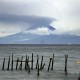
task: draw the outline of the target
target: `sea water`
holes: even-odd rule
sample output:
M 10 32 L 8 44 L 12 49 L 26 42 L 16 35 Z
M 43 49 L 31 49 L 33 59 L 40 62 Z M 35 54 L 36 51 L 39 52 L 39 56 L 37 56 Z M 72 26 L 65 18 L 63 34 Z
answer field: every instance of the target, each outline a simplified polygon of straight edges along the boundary
M 80 71 L 80 46 L 78 45 L 0 45 L 0 80 L 78 80 L 78 78 Z M 25 60 L 26 56 L 27 55 L 28 55 L 30 60 L 31 60 L 31 56 L 33 52 L 34 58 L 34 66 L 33 64 L 34 69 L 32 70 L 31 70 L 30 74 L 24 69 L 25 65 L 23 62 L 23 69 L 21 70 L 17 69 L 19 70 L 15 70 L 16 66 L 16 64 L 14 61 L 13 71 L 9 70 L 10 71 L 7 71 L 8 61 L 9 55 L 11 56 L 13 52 L 13 54 L 14 58 L 12 59 L 17 60 L 17 58 L 18 56 L 20 60 L 22 55 L 23 56 L 23 60 Z M 41 58 L 42 54 L 44 56 L 43 63 L 45 63 L 44 69 L 42 70 L 40 70 L 40 74 L 41 75 L 37 76 L 37 70 L 35 68 L 37 57 L 37 53 L 39 56 L 39 63 L 41 63 Z M 52 71 L 51 69 L 48 71 L 47 72 L 50 56 L 51 58 L 54 53 L 54 68 Z M 68 73 L 66 76 L 64 71 L 65 67 L 65 57 L 66 53 L 68 56 L 67 67 Z M 6 69 L 2 70 L 3 61 L 4 57 L 6 61 L 5 62 L 5 68 Z M 11 68 L 11 63 L 10 65 L 10 70 Z M 31 63 L 28 64 L 31 66 Z

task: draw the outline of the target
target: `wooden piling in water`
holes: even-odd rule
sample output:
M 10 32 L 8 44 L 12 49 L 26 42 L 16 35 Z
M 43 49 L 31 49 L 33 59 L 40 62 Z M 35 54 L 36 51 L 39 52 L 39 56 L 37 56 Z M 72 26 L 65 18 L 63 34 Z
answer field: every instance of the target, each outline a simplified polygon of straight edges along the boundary
M 9 55 L 8 65 L 7 70 L 9 70 L 10 62 L 10 57 Z
M 25 65 L 25 70 L 27 70 L 27 56 L 26 54 Z
M 53 70 L 54 59 L 54 55 L 53 53 L 52 63 L 51 70 Z
M 23 56 L 21 57 L 21 60 L 19 60 L 19 57 L 17 58 L 18 59 L 13 61 L 13 54 L 12 54 L 12 58 L 11 59 L 12 59 L 12 61 L 11 61 L 11 70 L 13 70 L 13 62 L 16 62 L 16 70 L 17 70 L 19 61 L 20 62 L 20 65 L 19 68 L 20 70 L 22 70 L 22 64 L 24 62 L 25 63 L 25 70 L 27 70 L 29 74 L 31 70 L 30 69 L 33 69 L 33 53 L 32 53 L 32 60 L 29 60 L 29 56 L 26 55 L 26 59 L 25 60 L 23 60 Z M 40 70 L 42 70 L 44 67 L 45 66 L 45 63 L 43 63 L 43 58 L 44 56 L 42 55 L 41 62 L 39 66 L 39 56 L 37 54 L 36 69 L 37 69 L 37 75 L 39 76 L 40 75 Z M 50 57 L 50 59 L 49 59 L 48 72 L 50 70 L 50 67 L 51 67 L 51 70 L 53 70 L 53 65 L 54 65 L 54 53 L 52 58 Z M 67 60 L 68 60 L 68 55 L 65 55 L 65 69 L 64 70 L 65 71 L 65 75 L 67 75 Z M 8 67 L 7 68 L 8 71 L 10 67 L 10 56 L 9 56 L 9 60 L 8 60 Z M 4 66 L 5 66 L 5 57 L 3 61 L 3 66 L 2 66 L 2 70 L 4 70 Z M 30 62 L 31 62 L 31 66 L 30 66 Z M 51 63 L 51 62 L 53 62 Z M 31 68 L 30 68 L 31 67 Z
M 40 74 L 39 69 L 40 71 L 39 66 L 39 62 L 38 60 L 37 67 L 37 76 L 41 75 Z
M 43 54 L 42 56 L 40 68 L 40 70 L 42 70 L 43 60 Z
M 44 69 L 45 63 L 44 63 L 42 67 L 42 69 Z
M 80 80 L 80 76 L 79 75 L 78 80 Z
M 37 58 L 36 67 L 37 70 L 39 60 L 39 56 L 37 54 Z
M 32 55 L 32 61 L 31 68 L 33 71 L 33 52 Z
M 12 54 L 12 59 L 11 66 L 11 70 L 13 70 L 13 52 Z
M 19 56 L 17 59 L 16 66 L 16 71 L 18 67 Z
M 29 67 L 29 55 L 27 60 L 26 58 L 26 67 L 29 72 L 30 65 Z
M 50 56 L 50 59 L 48 67 L 48 71 L 49 71 L 51 63 L 52 58 Z
M 30 66 L 28 62 L 28 73 L 30 73 Z
M 22 70 L 22 63 L 23 57 L 22 55 L 21 62 L 19 69 Z
M 30 73 L 30 68 L 29 61 L 29 57 L 28 55 L 27 64 L 27 68 L 29 75 Z
M 3 63 L 2 70 L 4 70 L 5 63 L 5 59 L 4 57 Z
M 29 61 L 29 55 L 28 57 L 28 63 Z
M 67 75 L 67 61 L 68 55 L 65 55 L 65 75 Z
M 79 72 L 78 80 L 80 80 L 80 74 Z

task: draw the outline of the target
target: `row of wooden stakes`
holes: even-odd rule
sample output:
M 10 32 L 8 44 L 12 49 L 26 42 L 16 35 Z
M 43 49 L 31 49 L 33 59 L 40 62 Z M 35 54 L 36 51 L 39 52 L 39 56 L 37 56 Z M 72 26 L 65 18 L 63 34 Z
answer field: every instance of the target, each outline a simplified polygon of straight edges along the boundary
M 23 61 L 23 56 L 22 56 L 20 61 L 19 58 L 18 56 L 17 60 L 13 60 L 13 54 L 12 54 L 11 67 L 10 69 L 10 55 L 9 57 L 7 70 L 13 70 L 13 63 L 16 62 L 16 71 L 18 68 L 18 66 L 21 71 L 22 69 L 22 64 L 24 61 L 25 65 L 24 69 L 28 71 L 29 74 L 32 69 L 33 71 L 33 62 L 34 64 L 33 56 L 33 52 L 32 54 L 32 58 L 33 59 L 29 60 L 29 56 L 26 55 L 26 59 L 24 60 Z M 44 56 L 42 54 L 41 63 L 39 65 L 39 56 L 37 54 L 37 58 L 36 65 L 35 69 L 37 69 L 37 73 L 38 77 L 40 74 L 40 70 L 44 69 L 45 63 L 43 63 L 43 58 Z M 53 71 L 54 58 L 54 53 L 52 57 L 50 57 L 48 68 L 47 71 L 49 71 L 50 69 L 50 65 L 51 67 L 51 71 L 52 69 Z M 65 55 L 65 68 L 64 72 L 65 70 L 65 75 L 67 75 L 67 61 L 68 55 Z M 4 70 L 5 64 L 5 59 L 4 57 L 2 68 L 2 70 Z M 31 66 L 30 68 L 29 62 L 31 62 Z M 18 63 L 20 62 L 20 66 Z

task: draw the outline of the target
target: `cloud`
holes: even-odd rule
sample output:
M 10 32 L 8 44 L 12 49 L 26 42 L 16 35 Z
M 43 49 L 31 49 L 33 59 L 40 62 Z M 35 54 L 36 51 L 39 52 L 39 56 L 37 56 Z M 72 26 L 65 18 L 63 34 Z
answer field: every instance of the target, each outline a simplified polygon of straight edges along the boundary
M 39 24 L 43 25 L 47 25 L 52 22 L 54 22 L 52 21 L 56 19 L 54 19 L 49 17 L 35 16 L 31 16 L 25 15 L 27 16 L 23 15 L 12 15 L 8 14 L 10 15 L 6 14 L 0 14 L 0 22 L 3 22 L 11 24 L 12 22 L 12 24 L 15 23 L 13 24 L 18 23 L 28 23 L 32 25 L 38 25 L 36 24 L 41 25 Z
M 69 17 L 65 18 L 64 18 L 56 22 L 55 21 L 55 25 L 56 31 L 53 32 L 53 34 L 65 34 L 76 35 L 80 36 L 80 22 L 79 24 L 80 19 L 77 18 L 79 17 L 72 17 L 68 18 Z
M 32 30 L 32 28 L 36 28 L 44 26 L 44 27 L 47 26 L 52 23 L 55 19 L 46 17 L 36 16 L 26 16 L 14 15 L 2 14 L 4 15 L 0 14 L 0 29 L 1 27 L 0 31 L 0 35 L 1 37 L 10 35 L 18 33 L 31 28 Z
M 22 33 L 28 34 L 29 33 L 39 35 L 49 35 L 51 30 L 50 30 L 46 27 L 40 27 L 42 28 L 37 28 L 33 30 L 27 30 Z
M 2 37 L 14 34 L 19 32 L 23 29 L 17 26 L 19 25 L 13 25 L 15 24 L 11 25 L 11 24 L 0 23 L 0 37 Z
M 54 25 L 56 29 L 53 33 L 54 34 L 63 34 L 76 35 L 80 36 L 80 22 L 79 24 L 80 18 L 79 19 L 80 16 L 80 0 L 55 0 L 55 2 L 51 4 L 55 4 L 54 5 L 58 11 L 59 13 L 59 17 L 58 14 L 56 15 L 55 15 L 58 21 L 55 22 L 51 25 Z M 54 12 L 56 13 L 58 12 Z
M 10 19 L 8 20 L 4 20 L 6 24 L 9 23 L 7 24 L 12 25 L 14 22 L 14 25 L 22 26 L 25 27 L 24 29 L 25 29 L 27 28 L 24 26 L 28 25 L 29 27 L 32 26 L 32 27 L 43 26 L 45 25 L 46 26 L 47 23 L 48 26 L 48 24 L 49 23 L 45 22 L 46 20 L 43 20 L 43 18 L 39 19 L 41 18 L 37 19 L 36 17 L 36 20 L 31 16 L 37 16 L 41 17 L 39 16 L 49 17 L 57 19 L 57 21 L 56 21 L 51 24 L 51 21 L 48 22 L 50 22 L 49 24 L 50 24 L 56 28 L 57 29 L 53 32 L 51 33 L 54 34 L 63 34 L 78 35 L 80 36 L 80 18 L 79 20 L 80 14 L 80 0 L 0 0 L 0 14 L 3 14 L 16 15 L 17 18 L 15 18 L 15 15 L 12 19 L 10 18 L 9 18 L 10 16 L 7 17 Z M 29 20 L 25 19 L 25 20 L 21 17 L 19 16 L 22 16 L 23 14 L 25 18 L 27 16 L 31 17 L 30 16 L 33 18 L 30 18 Z M 38 24 L 34 23 L 37 21 Z M 1 24 L 2 22 L 2 20 L 0 20 Z M 28 21 L 30 20 L 30 22 Z M 32 22 L 31 20 L 32 19 Z
M 32 27 L 28 29 L 23 31 L 23 33 L 28 34 L 28 33 L 32 34 L 41 35 L 48 35 L 53 33 L 55 31 L 53 30 L 57 30 L 55 28 L 49 25 L 45 26 L 39 26 L 39 25 L 36 27 Z

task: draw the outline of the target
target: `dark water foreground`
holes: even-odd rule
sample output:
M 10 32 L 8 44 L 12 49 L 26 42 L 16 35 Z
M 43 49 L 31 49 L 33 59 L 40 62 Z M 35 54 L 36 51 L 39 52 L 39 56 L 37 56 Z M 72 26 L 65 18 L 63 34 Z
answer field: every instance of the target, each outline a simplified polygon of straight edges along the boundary
M 67 45 L 1 45 L 0 47 L 0 80 L 77 80 L 78 76 L 79 76 L 80 68 L 80 64 L 76 62 L 79 62 L 80 60 L 80 46 L 78 45 L 79 46 L 75 45 L 71 46 Z M 9 70 L 10 71 L 5 70 L 7 69 L 8 58 L 10 54 L 10 57 L 13 52 L 14 56 L 14 60 L 18 59 L 16 58 L 19 57 L 23 56 L 25 58 L 26 53 L 29 57 L 30 55 L 30 59 L 31 59 L 31 55 L 33 52 L 34 56 L 34 68 L 35 69 L 31 70 L 30 74 L 26 71 L 24 69 L 24 63 L 23 66 L 23 70 L 15 70 L 15 63 L 14 65 L 14 69 L 13 71 Z M 36 61 L 37 55 L 36 57 L 37 53 L 41 59 L 42 54 L 44 57 L 43 63 L 44 61 L 46 65 L 45 66 L 43 70 L 41 72 L 40 70 L 40 75 L 38 78 L 37 74 L 37 70 L 35 68 Z M 54 52 L 54 68 L 53 72 L 51 69 L 48 73 L 47 69 L 49 61 L 49 58 L 53 56 L 52 55 Z M 68 54 L 68 75 L 65 75 L 64 68 L 65 60 L 65 56 L 63 55 Z M 2 68 L 2 64 L 3 60 L 4 56 L 6 60 L 5 69 L 4 71 L 1 70 Z
M 31 71 L 30 75 L 29 73 L 28 75 L 27 71 L 21 70 L 23 71 L 18 70 L 20 71 L 0 71 L 1 72 L 0 75 L 0 79 L 3 80 L 77 80 L 78 75 L 76 74 L 71 74 L 69 73 L 66 77 L 62 71 L 56 71 L 54 70 L 55 71 L 50 71 L 48 72 L 44 70 L 40 71 L 40 75 L 38 78 L 37 73 L 37 71 L 35 70 Z

